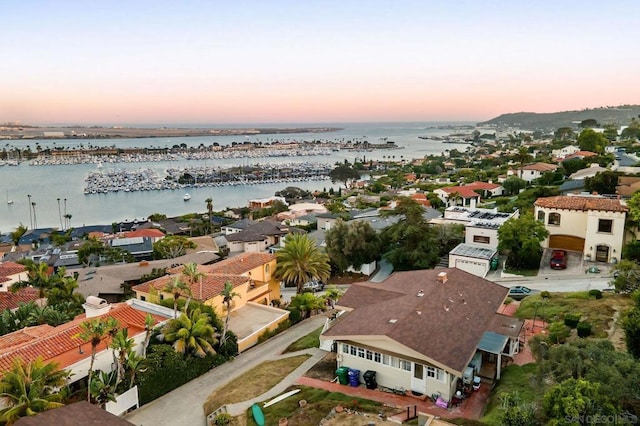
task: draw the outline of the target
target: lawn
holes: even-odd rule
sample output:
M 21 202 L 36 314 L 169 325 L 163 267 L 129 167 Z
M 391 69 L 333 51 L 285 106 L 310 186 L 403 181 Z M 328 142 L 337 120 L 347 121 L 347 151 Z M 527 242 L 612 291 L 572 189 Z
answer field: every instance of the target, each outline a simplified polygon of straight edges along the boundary
M 222 387 L 210 394 L 203 406 L 205 416 L 217 409 L 223 405 L 245 401 L 259 396 L 273 387 L 304 362 L 311 357 L 305 354 L 297 356 L 279 359 L 278 360 L 265 362 L 251 369 Z
M 548 323 L 564 320 L 564 314 L 573 313 L 578 313 L 582 315 L 581 321 L 586 321 L 592 324 L 592 333 L 594 337 L 606 338 L 616 311 L 622 314 L 633 306 L 633 301 L 626 295 L 615 294 L 604 292 L 601 300 L 589 296 L 588 292 L 576 292 L 572 293 L 551 293 L 550 297 L 545 299 L 538 295 L 527 296 L 522 301 L 515 315 L 522 319 L 533 319 L 535 314 L 536 319 L 543 319 Z
M 502 372 L 501 379 L 492 391 L 485 409 L 485 415 L 481 418 L 481 422 L 490 425 L 500 425 L 499 416 L 501 412 L 499 396 L 503 393 L 518 392 L 523 403 L 531 403 L 537 400 L 541 397 L 543 390 L 536 387 L 533 378 L 535 377 L 537 365 L 533 363 L 521 366 L 515 365 L 508 365 Z
M 318 329 L 307 335 L 302 337 L 291 344 L 285 349 L 284 353 L 295 352 L 311 348 L 319 348 L 319 337 L 321 333 L 323 327 L 319 327 Z
M 538 269 L 523 269 L 519 270 L 513 269 L 508 269 L 504 268 L 504 273 L 522 276 L 530 277 L 537 276 L 539 271 Z
M 347 409 L 356 409 L 361 412 L 373 413 L 376 417 L 378 413 L 383 411 L 387 414 L 394 413 L 398 410 L 390 410 L 384 407 L 378 402 L 357 398 L 340 393 L 327 391 L 315 388 L 302 386 L 296 386 L 286 390 L 301 389 L 300 392 L 263 410 L 267 425 L 277 425 L 280 418 L 287 417 L 289 426 L 299 426 L 316 425 L 330 413 L 332 409 L 339 405 Z M 247 412 L 247 426 L 255 426 L 250 408 Z M 307 401 L 306 407 L 302 408 L 298 404 L 301 399 Z

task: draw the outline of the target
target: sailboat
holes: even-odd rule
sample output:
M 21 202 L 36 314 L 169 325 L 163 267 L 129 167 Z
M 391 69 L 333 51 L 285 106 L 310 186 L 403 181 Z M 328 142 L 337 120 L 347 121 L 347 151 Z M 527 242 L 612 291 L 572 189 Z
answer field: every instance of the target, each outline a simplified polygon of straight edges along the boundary
M 7 200 L 7 204 L 9 205 L 14 203 L 14 201 L 10 199 L 9 200 L 8 189 L 6 193 Z
M 186 193 L 183 198 L 184 201 L 189 201 L 191 199 L 191 195 L 187 193 Z

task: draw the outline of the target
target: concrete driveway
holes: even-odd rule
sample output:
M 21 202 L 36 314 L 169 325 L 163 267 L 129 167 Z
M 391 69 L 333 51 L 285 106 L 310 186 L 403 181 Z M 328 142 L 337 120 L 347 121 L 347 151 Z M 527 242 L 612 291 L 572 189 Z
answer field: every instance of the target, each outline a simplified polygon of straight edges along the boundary
M 291 343 L 317 329 L 325 323 L 326 316 L 318 315 L 302 322 L 265 342 L 250 349 L 236 357 L 235 359 L 220 366 L 125 416 L 126 420 L 138 426 L 173 425 L 206 425 L 206 420 L 203 410 L 203 405 L 207 398 L 213 391 L 231 381 L 255 366 L 267 360 L 277 359 L 285 348 Z
M 538 276 L 547 277 L 560 277 L 581 274 L 583 274 L 585 269 L 583 262 L 583 256 L 581 252 L 567 251 L 567 268 L 562 270 L 558 270 L 550 268 L 550 261 L 553 249 L 545 249 L 542 257 Z

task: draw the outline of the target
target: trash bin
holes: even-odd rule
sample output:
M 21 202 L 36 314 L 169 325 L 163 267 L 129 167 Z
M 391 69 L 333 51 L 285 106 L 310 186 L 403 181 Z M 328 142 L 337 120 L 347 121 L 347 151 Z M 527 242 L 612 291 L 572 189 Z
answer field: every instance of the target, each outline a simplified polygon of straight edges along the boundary
M 363 375 L 363 379 L 365 383 L 366 388 L 369 389 L 376 389 L 377 387 L 376 375 L 376 371 L 371 370 L 367 370 Z
M 348 374 L 350 370 L 347 366 L 342 366 L 337 369 L 335 373 L 338 378 L 339 383 L 342 385 L 346 385 L 349 383 L 349 379 Z
M 360 370 L 354 369 L 350 369 L 348 373 L 349 383 L 350 386 L 354 387 L 358 387 L 360 384 Z
M 490 269 L 493 271 L 497 270 L 499 265 L 499 259 L 496 255 L 496 257 L 493 257 L 490 262 Z

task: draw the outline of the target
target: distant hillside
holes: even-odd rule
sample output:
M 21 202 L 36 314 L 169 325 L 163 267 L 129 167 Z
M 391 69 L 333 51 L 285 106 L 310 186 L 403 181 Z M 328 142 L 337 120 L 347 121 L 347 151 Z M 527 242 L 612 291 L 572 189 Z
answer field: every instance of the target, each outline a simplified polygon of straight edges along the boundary
M 502 127 L 516 127 L 525 130 L 534 130 L 538 129 L 553 130 L 562 127 L 577 127 L 575 123 L 587 119 L 595 119 L 601 124 L 608 124 L 625 125 L 629 123 L 633 117 L 640 118 L 640 105 L 624 105 L 616 107 L 607 107 L 592 109 L 587 109 L 576 111 L 569 111 L 550 113 L 540 113 L 524 112 L 503 114 L 486 122 L 478 123 L 478 125 L 496 125 Z

